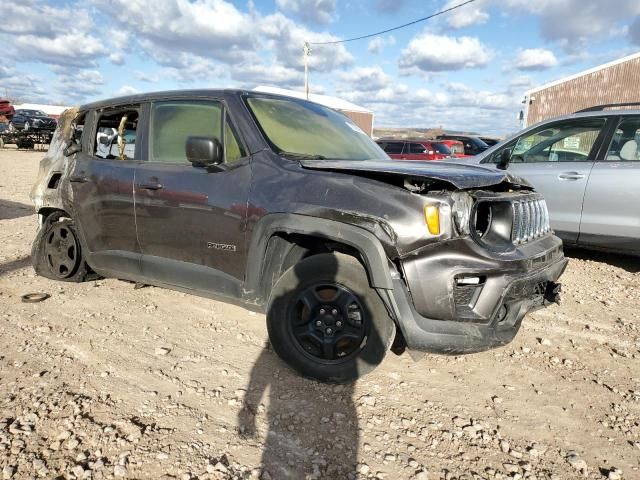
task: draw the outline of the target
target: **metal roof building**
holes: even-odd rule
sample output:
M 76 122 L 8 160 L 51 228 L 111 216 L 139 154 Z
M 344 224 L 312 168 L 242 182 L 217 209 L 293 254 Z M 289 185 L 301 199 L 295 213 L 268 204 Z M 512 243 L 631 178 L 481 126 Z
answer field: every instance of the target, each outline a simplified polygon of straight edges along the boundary
M 310 101 L 323 105 L 343 113 L 348 117 L 366 133 L 371 137 L 373 134 L 373 125 L 374 115 L 373 111 L 367 109 L 342 99 L 335 97 L 309 93 L 309 99 Z M 258 86 L 253 90 L 265 93 L 270 93 L 289 96 L 297 98 L 306 99 L 305 93 L 301 91 L 291 90 L 267 86 Z
M 617 103 L 640 102 L 640 88 L 638 88 L 638 78 L 640 78 L 640 52 L 549 83 L 525 92 L 523 115 L 524 127 L 551 118 L 575 112 L 596 105 Z

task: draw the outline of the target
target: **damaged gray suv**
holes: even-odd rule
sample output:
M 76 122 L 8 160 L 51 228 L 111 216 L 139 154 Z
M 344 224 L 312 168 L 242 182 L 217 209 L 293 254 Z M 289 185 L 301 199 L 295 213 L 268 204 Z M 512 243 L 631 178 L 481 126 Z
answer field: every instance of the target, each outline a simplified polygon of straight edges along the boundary
M 229 301 L 266 314 L 269 338 L 275 352 L 300 374 L 327 382 L 350 382 L 379 365 L 388 350 L 456 354 L 476 352 L 506 344 L 514 338 L 526 313 L 558 299 L 558 280 L 566 265 L 560 240 L 551 232 L 545 200 L 525 181 L 499 170 L 437 162 L 424 163 L 393 161 L 347 117 L 324 106 L 294 98 L 237 90 L 204 90 L 146 94 L 88 104 L 63 114 L 32 193 L 41 224 L 31 252 L 36 273 L 55 280 L 82 281 L 95 276 L 115 277 Z

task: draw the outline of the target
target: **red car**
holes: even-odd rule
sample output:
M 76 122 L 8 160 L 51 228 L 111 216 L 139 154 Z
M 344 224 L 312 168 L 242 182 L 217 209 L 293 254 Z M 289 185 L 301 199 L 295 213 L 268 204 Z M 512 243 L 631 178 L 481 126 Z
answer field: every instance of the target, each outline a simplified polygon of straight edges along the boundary
M 406 140 L 390 139 L 381 139 L 376 142 L 392 159 L 407 160 L 439 160 L 451 158 L 452 152 L 446 145 L 441 142 L 435 142 L 430 140 L 410 139 Z
M 465 148 L 463 142 L 458 140 L 438 140 L 438 142 L 444 144 L 449 148 L 452 153 L 452 157 L 460 158 L 465 157 L 471 157 L 472 155 L 465 154 Z
M 8 118 L 6 119 L 10 119 L 14 116 L 15 111 L 14 107 L 11 105 L 10 100 L 6 99 L 0 98 L 0 116 L 4 116 Z

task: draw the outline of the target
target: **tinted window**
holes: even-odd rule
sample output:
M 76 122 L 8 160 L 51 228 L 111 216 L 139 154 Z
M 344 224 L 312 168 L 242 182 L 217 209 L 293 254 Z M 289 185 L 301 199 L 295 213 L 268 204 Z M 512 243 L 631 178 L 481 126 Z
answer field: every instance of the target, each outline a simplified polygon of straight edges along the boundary
M 445 145 L 440 143 L 434 143 L 432 144 L 436 151 L 441 154 L 449 155 L 452 153 L 448 146 Z
M 416 154 L 422 154 L 426 153 L 427 149 L 422 144 L 416 143 L 410 143 L 409 146 L 409 153 Z
M 588 161 L 590 153 L 606 121 L 601 118 L 584 118 L 582 119 L 570 120 L 541 126 L 513 140 L 503 147 L 499 149 L 487 159 L 487 162 L 497 163 L 503 150 L 509 148 L 512 152 L 512 163 L 573 162 Z
M 639 150 L 640 140 L 640 118 L 636 118 L 624 119 L 620 122 L 611 142 L 606 158 L 607 161 L 636 161 L 640 160 Z
M 403 143 L 401 142 L 387 142 L 384 147 L 384 151 L 389 154 L 401 154 L 403 150 Z
M 192 136 L 215 138 L 222 143 L 222 114 L 223 108 L 221 103 L 209 101 L 172 101 L 154 103 L 151 115 L 150 142 L 150 161 L 165 163 L 189 163 L 186 156 L 185 147 L 187 137 Z

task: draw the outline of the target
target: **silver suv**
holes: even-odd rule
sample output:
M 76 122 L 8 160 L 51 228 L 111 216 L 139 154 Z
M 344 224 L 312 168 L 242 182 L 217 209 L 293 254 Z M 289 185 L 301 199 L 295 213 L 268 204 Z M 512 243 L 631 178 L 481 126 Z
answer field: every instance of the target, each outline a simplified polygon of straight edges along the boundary
M 509 172 L 525 178 L 545 197 L 549 209 L 552 229 L 568 244 L 640 254 L 640 110 L 604 110 L 623 104 L 593 107 L 587 110 L 536 124 L 473 158 L 468 159 L 464 163 L 499 164 L 505 157 L 505 151 L 510 152 L 508 167 Z

